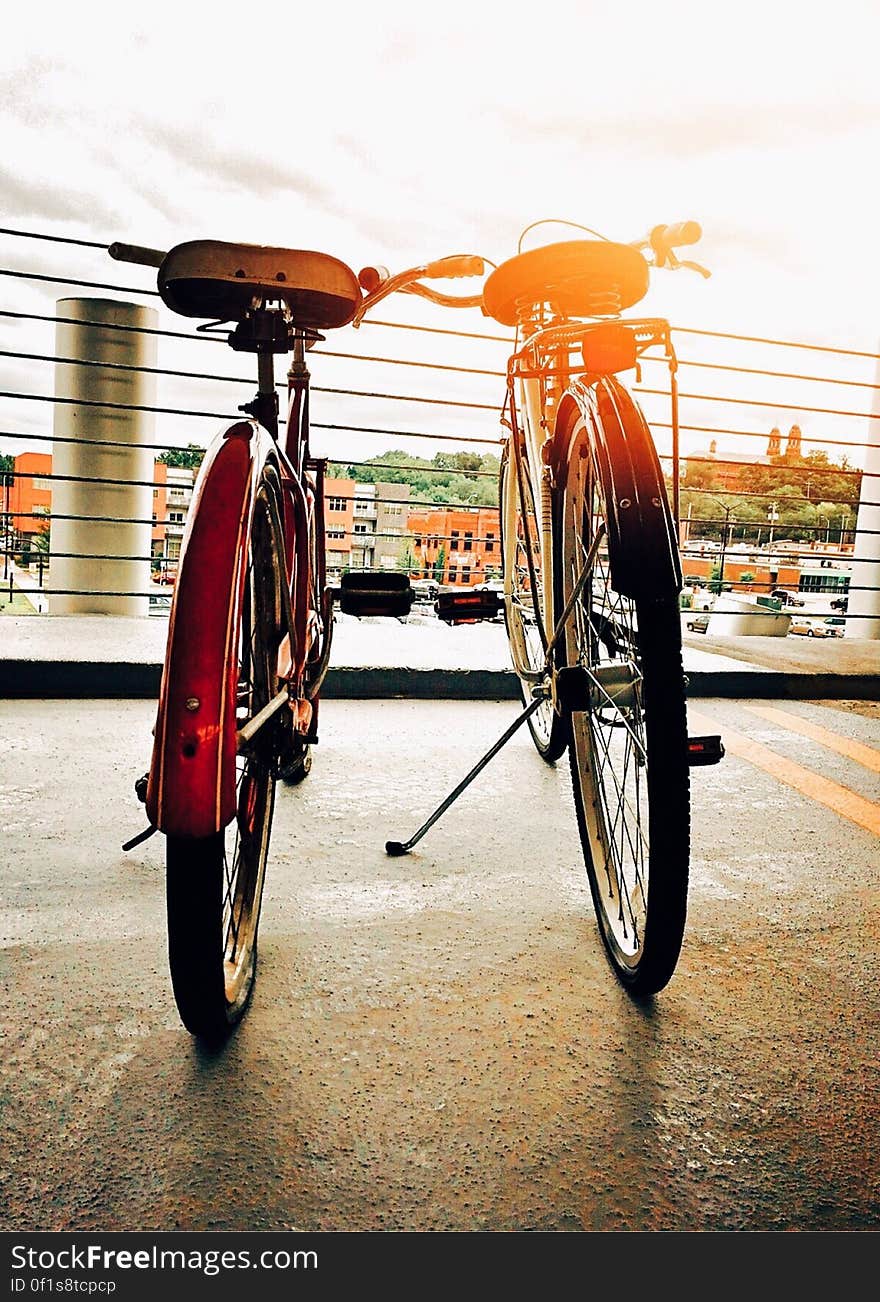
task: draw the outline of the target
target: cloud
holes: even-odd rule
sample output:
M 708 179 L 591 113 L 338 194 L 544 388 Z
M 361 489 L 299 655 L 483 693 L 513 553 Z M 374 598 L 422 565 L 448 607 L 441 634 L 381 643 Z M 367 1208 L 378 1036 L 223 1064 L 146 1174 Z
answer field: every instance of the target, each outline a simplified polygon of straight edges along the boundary
M 192 172 L 207 177 L 221 185 L 276 199 L 279 193 L 292 191 L 314 203 L 335 210 L 336 194 L 310 174 L 283 165 L 252 151 L 246 152 L 232 148 L 210 137 L 206 133 L 154 125 L 141 133 L 148 142 L 165 150 L 176 164 L 183 164 Z
M 104 224 L 109 229 L 117 228 L 122 220 L 121 208 L 105 200 L 103 193 L 94 189 L 86 191 L 71 190 L 68 185 L 58 186 L 51 180 L 27 181 L 14 178 L 7 173 L 3 177 L 3 200 L 7 218 L 40 221 L 75 223 L 82 222 L 82 214 L 88 214 L 89 220 L 95 227 Z
M 638 152 L 653 156 L 667 154 L 679 160 L 741 149 L 790 148 L 811 139 L 826 139 L 880 128 L 880 106 L 876 103 L 804 104 L 740 103 L 663 112 L 659 109 L 648 114 L 607 117 L 596 116 L 586 122 L 570 117 L 532 119 L 517 109 L 498 108 L 496 112 L 503 129 L 517 139 L 535 142 L 540 139 L 578 150 L 599 150 Z

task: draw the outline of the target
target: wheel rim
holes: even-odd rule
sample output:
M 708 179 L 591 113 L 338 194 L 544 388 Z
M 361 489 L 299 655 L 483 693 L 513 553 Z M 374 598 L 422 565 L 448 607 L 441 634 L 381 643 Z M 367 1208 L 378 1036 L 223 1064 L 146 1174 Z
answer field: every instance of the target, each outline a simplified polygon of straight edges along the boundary
M 591 708 L 572 714 L 570 748 L 575 795 L 587 835 L 591 884 L 601 926 L 619 964 L 634 968 L 642 953 L 647 919 L 649 866 L 647 752 L 644 716 L 644 684 L 639 654 L 637 604 L 613 588 L 606 540 L 601 541 L 595 557 L 592 579 L 588 579 L 565 628 L 566 663 L 585 668 L 590 686 Z M 598 474 L 582 422 L 569 459 L 561 526 L 561 604 L 567 602 L 578 581 L 596 533 L 607 524 Z
M 247 996 L 251 980 L 274 801 L 275 775 L 274 730 L 271 724 L 261 729 L 236 761 L 236 813 L 224 832 L 222 932 L 225 997 L 232 1009 Z M 261 709 L 275 692 L 280 604 L 272 522 L 267 489 L 261 488 L 256 498 L 243 583 L 242 611 L 238 642 L 238 682 L 236 721 L 238 729 Z
M 545 614 L 543 582 L 537 518 L 531 481 L 524 466 L 523 473 L 526 517 L 522 513 L 515 468 L 509 461 L 504 468 L 505 483 L 502 487 L 502 507 L 504 515 L 505 618 L 509 640 L 515 649 L 515 657 L 530 671 L 541 672 L 545 659 L 545 644 L 542 631 Z M 528 720 L 538 746 L 546 750 L 551 744 L 555 713 L 550 701 L 542 704 Z M 529 540 L 532 545 L 532 553 L 537 589 L 533 595 L 528 555 Z M 530 701 L 532 682 L 521 678 L 524 697 Z

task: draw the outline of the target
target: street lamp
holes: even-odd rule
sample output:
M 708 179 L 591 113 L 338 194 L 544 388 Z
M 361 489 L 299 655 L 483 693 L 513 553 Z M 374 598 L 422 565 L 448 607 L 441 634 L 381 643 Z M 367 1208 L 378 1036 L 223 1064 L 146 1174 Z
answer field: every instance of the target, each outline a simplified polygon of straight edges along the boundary
M 777 508 L 777 504 L 773 502 L 768 509 L 767 515 L 770 526 L 768 543 L 768 547 L 772 545 L 773 539 L 774 525 L 779 517 L 779 512 Z
M 729 523 L 731 514 L 736 504 L 725 504 L 716 498 L 710 497 L 724 513 L 724 520 L 722 528 L 721 547 L 719 566 L 719 574 L 716 595 L 722 593 L 724 581 L 724 570 L 727 546 L 729 539 Z

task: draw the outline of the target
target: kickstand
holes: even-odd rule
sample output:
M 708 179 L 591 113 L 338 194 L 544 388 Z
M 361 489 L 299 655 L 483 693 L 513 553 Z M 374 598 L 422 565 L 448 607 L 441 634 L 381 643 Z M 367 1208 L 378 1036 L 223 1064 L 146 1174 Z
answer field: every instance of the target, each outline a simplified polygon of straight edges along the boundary
M 151 824 L 142 832 L 124 843 L 121 848 L 125 853 L 145 841 L 157 831 L 157 827 Z
M 546 701 L 542 695 L 530 703 L 485 755 L 477 763 L 429 818 L 407 842 L 387 841 L 385 847 L 387 855 L 396 857 L 406 854 L 452 804 L 527 719 Z

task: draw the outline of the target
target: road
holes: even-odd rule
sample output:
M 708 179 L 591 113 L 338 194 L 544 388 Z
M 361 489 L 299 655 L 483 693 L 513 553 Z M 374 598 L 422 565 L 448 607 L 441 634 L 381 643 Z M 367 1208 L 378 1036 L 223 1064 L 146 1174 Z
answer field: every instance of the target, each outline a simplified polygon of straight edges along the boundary
M 144 825 L 131 785 L 147 759 L 153 710 L 148 701 L 4 701 L 0 804 L 4 1055 L 2 1061 L 3 1230 L 273 1230 L 597 1231 L 870 1230 L 880 1225 L 877 803 L 880 705 L 864 702 L 699 700 L 693 722 L 721 729 L 729 754 L 719 767 L 693 770 L 693 865 L 688 927 L 679 969 L 652 1004 L 635 1006 L 614 982 L 599 945 L 577 841 L 566 765 L 546 768 L 519 733 L 409 857 L 391 861 L 382 852 L 386 838 L 406 839 L 513 718 L 512 702 L 325 701 L 312 775 L 302 787 L 280 792 L 263 918 L 258 992 L 244 1022 L 221 1054 L 200 1051 L 177 1021 L 165 964 L 161 838 L 122 855 L 120 843 Z

